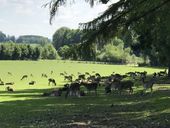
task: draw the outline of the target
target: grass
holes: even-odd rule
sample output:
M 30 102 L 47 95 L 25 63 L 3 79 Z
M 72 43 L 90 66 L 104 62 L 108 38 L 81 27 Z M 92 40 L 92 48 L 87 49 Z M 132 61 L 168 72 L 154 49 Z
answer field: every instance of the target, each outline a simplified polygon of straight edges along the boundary
M 138 93 L 131 95 L 124 94 L 121 96 L 117 94 L 113 93 L 109 95 L 104 95 L 104 88 L 100 87 L 98 90 L 98 95 L 90 94 L 84 97 L 77 98 L 75 97 L 70 97 L 66 100 L 64 96 L 60 97 L 42 97 L 41 95 L 42 93 L 53 89 L 55 87 L 48 86 L 48 82 L 46 78 L 41 78 L 41 73 L 46 73 L 49 77 L 54 78 L 57 82 L 57 87 L 61 87 L 66 81 L 63 81 L 63 77 L 58 74 L 64 71 L 77 75 L 77 72 L 90 72 L 95 71 L 103 75 L 109 75 L 113 72 L 115 72 L 123 74 L 129 71 L 146 71 L 151 74 L 151 73 L 159 71 L 164 69 L 149 68 L 129 67 L 131 66 L 113 65 L 89 64 L 69 61 L 0 61 L 0 77 L 3 81 L 8 82 L 15 82 L 15 85 L 12 86 L 16 92 L 12 93 L 7 93 L 5 90 L 5 86 L 0 86 L 0 128 L 115 128 L 133 127 L 144 128 L 168 128 L 170 125 L 170 89 L 169 85 L 162 85 L 162 84 L 154 86 L 154 91 L 152 95 L 149 93 L 141 97 Z M 33 77 L 30 77 L 24 81 L 20 81 L 21 77 L 26 74 L 28 75 L 33 74 Z M 32 80 L 36 80 L 37 84 L 33 86 L 29 86 L 28 82 Z M 13 75 L 11 76 L 6 73 L 10 71 Z M 50 73 L 52 69 L 55 72 L 51 75 Z M 135 88 L 136 93 L 139 88 Z

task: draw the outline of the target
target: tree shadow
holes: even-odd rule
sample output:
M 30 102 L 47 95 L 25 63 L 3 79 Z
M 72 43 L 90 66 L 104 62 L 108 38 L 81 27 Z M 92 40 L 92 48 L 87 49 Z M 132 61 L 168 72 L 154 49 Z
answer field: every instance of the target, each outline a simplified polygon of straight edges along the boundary
M 127 127 L 152 128 L 150 127 L 159 128 L 165 128 L 170 126 L 170 109 L 170 90 L 161 90 L 155 91 L 152 95 L 150 94 L 142 96 L 135 94 L 137 95 L 105 95 L 102 93 L 96 96 L 91 94 L 84 97 L 76 98 L 78 97 L 70 97 L 67 99 L 64 98 L 64 95 L 60 97 L 43 97 L 40 95 L 42 92 L 49 91 L 49 89 L 30 89 L 26 90 L 18 91 L 14 92 L 18 95 L 9 95 L 12 97 L 25 97 L 30 96 L 32 99 L 0 102 L 0 124 L 1 128 L 11 127 L 10 128 L 16 127 L 51 128 L 60 127 L 67 128 L 87 128 L 120 127 Z

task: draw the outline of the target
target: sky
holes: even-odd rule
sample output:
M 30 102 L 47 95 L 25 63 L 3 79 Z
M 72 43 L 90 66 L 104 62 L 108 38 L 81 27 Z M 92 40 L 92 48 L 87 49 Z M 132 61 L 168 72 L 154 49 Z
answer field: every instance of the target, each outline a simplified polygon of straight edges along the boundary
M 13 35 L 17 37 L 21 35 L 39 35 L 47 37 L 51 39 L 55 31 L 61 27 L 65 26 L 74 29 L 78 28 L 78 24 L 80 23 L 84 23 L 93 19 L 98 16 L 112 3 L 117 1 L 118 0 L 113 0 L 106 5 L 98 4 L 91 8 L 89 4 L 84 2 L 86 0 L 74 0 L 77 1 L 73 4 L 67 4 L 66 6 L 60 7 L 59 11 L 58 12 L 53 21 L 52 25 L 49 24 L 49 10 L 47 6 L 47 8 L 41 7 L 45 4 L 51 0 L 0 0 L 0 31 L 8 35 Z

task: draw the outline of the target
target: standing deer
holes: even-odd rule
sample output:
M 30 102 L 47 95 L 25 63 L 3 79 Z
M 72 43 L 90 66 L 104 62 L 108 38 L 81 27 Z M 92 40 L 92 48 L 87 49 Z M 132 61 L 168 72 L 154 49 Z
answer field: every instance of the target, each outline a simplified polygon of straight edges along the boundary
M 48 80 L 48 84 L 49 86 L 52 82 L 52 85 L 56 86 L 56 82 L 55 79 L 51 78 L 49 78 Z
M 150 88 L 151 92 L 153 91 L 153 86 L 156 80 L 156 78 L 154 76 L 152 79 L 147 82 L 146 82 L 143 80 L 142 79 L 144 90 L 145 93 L 146 91 L 146 90 Z
M 22 80 L 28 78 L 28 75 L 23 75 L 21 79 Z
M 111 88 L 113 88 L 113 87 L 118 90 L 121 95 L 121 92 L 124 90 L 129 90 L 130 95 L 132 92 L 133 94 L 133 88 L 132 88 L 134 84 L 131 80 L 126 80 L 124 81 L 118 80 L 117 79 L 113 81 L 111 85 Z
M 65 97 L 66 99 L 69 95 L 72 96 L 78 96 L 79 98 L 80 94 L 80 84 L 76 82 L 72 83 L 69 85 L 64 86 L 66 87 L 66 92 Z

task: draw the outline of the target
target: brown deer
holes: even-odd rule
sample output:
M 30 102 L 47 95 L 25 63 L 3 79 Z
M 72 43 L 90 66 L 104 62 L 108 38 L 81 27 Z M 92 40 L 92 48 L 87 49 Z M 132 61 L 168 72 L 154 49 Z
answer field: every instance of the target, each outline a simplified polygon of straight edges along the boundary
M 150 89 L 152 93 L 153 89 L 153 86 L 156 80 L 156 78 L 154 76 L 152 79 L 147 82 L 143 80 L 142 79 L 144 90 L 145 93 L 147 89 Z
M 56 86 L 56 82 L 55 79 L 51 78 L 48 79 L 48 83 L 49 87 L 51 83 L 53 85 Z
M 75 82 L 73 83 L 72 83 L 66 87 L 66 91 L 65 98 L 67 98 L 69 96 L 76 96 L 80 97 L 80 83 L 76 82 Z
M 66 75 L 68 76 L 64 76 L 64 80 L 68 80 L 68 81 L 72 82 L 73 77 L 71 76 L 73 75 Z
M 8 86 L 7 88 L 6 86 L 6 90 L 9 92 L 14 92 L 13 88 L 12 88 Z
M 133 88 L 132 88 L 134 84 L 131 80 L 119 81 L 121 80 L 114 80 L 111 86 L 118 90 L 121 95 L 121 92 L 124 90 L 129 90 L 129 94 L 133 93 Z
M 12 76 L 12 73 L 10 72 L 8 72 L 8 75 Z
M 5 83 L 5 85 L 14 85 L 16 83 L 12 82 L 7 82 L 9 83 Z
M 97 96 L 97 88 L 99 84 L 99 82 L 97 81 L 90 82 L 88 81 L 85 82 L 84 80 L 82 83 L 81 81 L 81 85 L 83 85 L 87 90 L 89 94 L 91 91 L 94 91 Z
M 4 85 L 4 83 L 1 79 L 0 77 L 0 85 Z
M 47 74 L 43 73 L 42 73 L 41 77 L 48 78 Z
M 32 81 L 28 83 L 30 84 L 28 85 L 33 85 L 37 82 L 34 81 Z
M 21 79 L 22 80 L 28 78 L 28 75 L 23 75 Z

